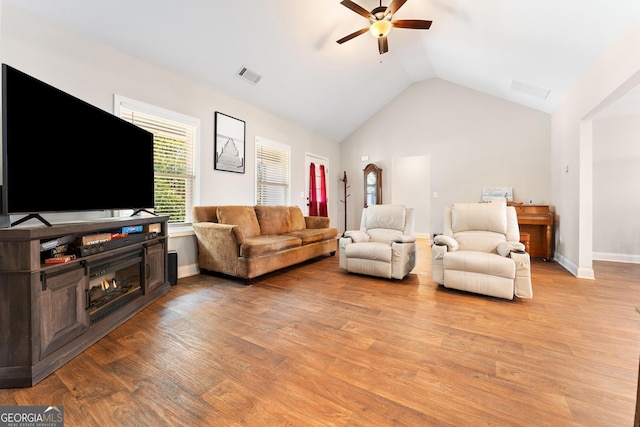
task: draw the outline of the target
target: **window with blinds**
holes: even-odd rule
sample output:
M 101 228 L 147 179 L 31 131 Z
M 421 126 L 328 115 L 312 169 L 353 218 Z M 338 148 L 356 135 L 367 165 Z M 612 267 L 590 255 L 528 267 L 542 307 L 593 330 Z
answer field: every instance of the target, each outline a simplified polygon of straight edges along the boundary
M 155 202 L 154 212 L 159 215 L 169 215 L 169 223 L 191 223 L 191 213 L 193 205 L 195 180 L 194 149 L 199 132 L 199 120 L 184 116 L 121 97 L 116 97 L 116 113 L 123 119 L 153 133 L 154 137 L 154 180 Z
M 290 147 L 283 144 L 278 143 L 261 138 L 256 138 L 256 205 L 266 205 L 270 206 L 285 205 L 289 205 L 290 181 L 290 169 L 289 165 L 290 151 Z

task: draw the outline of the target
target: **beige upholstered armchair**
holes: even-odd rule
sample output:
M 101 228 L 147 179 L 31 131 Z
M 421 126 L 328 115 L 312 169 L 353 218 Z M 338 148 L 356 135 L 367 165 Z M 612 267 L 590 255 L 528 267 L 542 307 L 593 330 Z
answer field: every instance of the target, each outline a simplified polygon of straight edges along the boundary
M 515 209 L 503 203 L 457 203 L 445 208 L 444 223 L 444 234 L 435 236 L 432 251 L 433 262 L 432 280 L 447 287 L 511 300 L 515 296 L 522 298 L 532 298 L 530 257 L 524 250 L 524 245 L 519 242 L 519 229 Z
M 387 278 L 402 279 L 416 266 L 416 245 L 413 233 L 414 223 L 413 209 L 399 204 L 394 205 L 371 205 L 364 209 L 362 213 L 360 229 L 346 231 L 339 241 L 339 263 L 340 267 L 350 272 Z

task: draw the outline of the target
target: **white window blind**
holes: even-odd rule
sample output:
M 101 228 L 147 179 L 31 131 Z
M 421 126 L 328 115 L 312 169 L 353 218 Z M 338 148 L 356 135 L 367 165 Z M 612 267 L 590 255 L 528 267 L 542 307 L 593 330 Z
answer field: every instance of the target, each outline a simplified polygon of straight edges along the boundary
M 142 106 L 137 110 L 135 103 L 129 102 L 119 102 L 119 113 L 120 117 L 154 134 L 154 180 L 155 202 L 154 213 L 161 215 L 169 215 L 169 223 L 187 223 L 191 221 L 191 213 L 193 205 L 195 176 L 194 159 L 194 149 L 200 126 L 195 118 L 186 123 L 168 118 L 169 114 L 163 114 L 161 110 L 150 112 Z
M 266 140 L 262 138 L 256 138 L 256 204 L 273 206 L 289 204 L 289 166 L 290 148 L 285 145 Z

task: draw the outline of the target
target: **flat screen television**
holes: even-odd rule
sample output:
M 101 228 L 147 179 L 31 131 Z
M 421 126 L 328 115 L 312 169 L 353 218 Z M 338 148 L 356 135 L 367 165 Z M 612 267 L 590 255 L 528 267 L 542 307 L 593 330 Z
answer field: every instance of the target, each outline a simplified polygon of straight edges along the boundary
M 2 64 L 2 215 L 80 211 L 91 211 L 125 209 L 149 209 L 154 207 L 153 134 L 6 64 Z

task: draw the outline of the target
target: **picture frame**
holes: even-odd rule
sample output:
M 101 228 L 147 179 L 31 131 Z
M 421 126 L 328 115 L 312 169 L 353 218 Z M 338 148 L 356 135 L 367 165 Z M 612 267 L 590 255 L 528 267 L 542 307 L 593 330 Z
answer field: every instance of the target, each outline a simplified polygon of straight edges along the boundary
M 216 170 L 239 173 L 245 173 L 246 124 L 245 121 L 241 120 L 217 111 L 215 112 L 214 159 L 214 169 Z
M 495 187 L 491 188 L 482 188 L 481 202 L 489 202 L 495 199 L 500 199 L 505 200 L 509 202 L 513 202 L 513 187 Z

